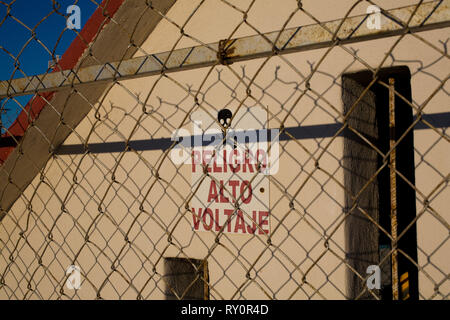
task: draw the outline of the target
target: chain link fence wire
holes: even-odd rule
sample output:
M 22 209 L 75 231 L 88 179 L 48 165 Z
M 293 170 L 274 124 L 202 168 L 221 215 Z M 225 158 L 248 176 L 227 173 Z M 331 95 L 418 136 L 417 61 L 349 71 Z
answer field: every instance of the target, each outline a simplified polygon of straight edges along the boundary
M 14 9 L 21 0 L 0 1 L 0 29 L 10 23 L 29 33 L 21 51 L 32 43 L 42 47 L 52 62 L 40 77 L 24 68 L 21 53 L 8 50 L 10 38 L 1 38 L 2 66 L 14 66 L 12 73 L 0 83 L 2 113 L 0 148 L 0 299 L 449 299 L 450 290 L 449 189 L 450 155 L 448 127 L 450 122 L 448 33 L 450 20 L 449 1 L 367 1 L 153 0 L 106 0 L 95 4 L 97 9 L 82 30 L 68 30 L 66 22 L 70 15 L 56 0 L 47 2 L 49 14 L 35 24 L 27 24 Z M 61 16 L 60 32 L 75 32 L 77 36 L 65 54 L 40 40 L 38 25 L 53 15 Z M 237 141 L 235 132 L 246 129 L 266 153 L 248 151 L 253 141 Z M 217 159 L 226 150 L 232 158 Z M 6 109 L 19 109 L 18 118 Z M 83 10 L 83 2 L 73 2 Z M 179 162 L 177 155 L 188 155 Z

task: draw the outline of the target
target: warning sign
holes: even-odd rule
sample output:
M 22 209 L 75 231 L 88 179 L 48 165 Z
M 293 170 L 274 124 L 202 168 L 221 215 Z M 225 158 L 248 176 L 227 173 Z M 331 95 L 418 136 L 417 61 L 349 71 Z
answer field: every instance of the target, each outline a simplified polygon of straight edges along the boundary
M 224 124 L 225 130 L 206 112 L 198 112 L 192 115 L 195 136 L 193 140 L 198 140 L 191 149 L 191 178 L 192 190 L 197 190 L 189 205 L 192 212 L 192 227 L 194 231 L 213 231 L 218 232 L 223 229 L 225 233 L 260 235 L 268 234 L 270 230 L 269 182 L 268 178 L 269 160 L 268 154 L 270 142 L 265 129 L 267 124 L 267 112 L 261 108 L 254 107 L 248 109 L 243 107 L 234 117 L 231 110 L 225 109 L 218 112 L 218 121 Z

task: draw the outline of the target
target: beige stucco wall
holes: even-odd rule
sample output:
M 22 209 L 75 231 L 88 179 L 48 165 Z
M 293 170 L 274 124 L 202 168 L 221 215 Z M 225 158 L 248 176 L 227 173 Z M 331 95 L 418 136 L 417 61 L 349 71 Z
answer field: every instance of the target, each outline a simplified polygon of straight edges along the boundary
M 321 138 L 280 142 L 280 169 L 272 178 L 270 188 L 271 230 L 282 224 L 272 236 L 272 245 L 267 250 L 267 236 L 225 234 L 220 239 L 220 245 L 215 246 L 215 233 L 191 231 L 191 215 L 183 207 L 191 190 L 189 165 L 175 167 L 167 157 L 159 171 L 161 180 L 155 180 L 152 172 L 163 156 L 162 150 L 83 155 L 59 155 L 48 162 L 42 180 L 37 176 L 0 225 L 0 237 L 4 246 L 0 259 L 0 273 L 6 269 L 8 254 L 20 237 L 18 226 L 30 225 L 27 240 L 39 256 L 48 245 L 42 260 L 44 268 L 39 268 L 33 251 L 21 240 L 19 254 L 4 280 L 13 288 L 20 282 L 16 295 L 20 297 L 27 290 L 27 281 L 37 269 L 32 285 L 44 298 L 57 298 L 53 288 L 78 253 L 77 263 L 87 276 L 77 296 L 81 298 L 94 298 L 99 286 L 102 298 L 134 298 L 141 289 L 143 298 L 162 299 L 164 287 L 162 257 L 208 258 L 212 298 L 279 299 L 344 299 L 346 294 L 345 275 L 345 249 L 343 223 L 344 190 L 336 181 L 343 183 L 342 159 L 343 151 L 342 139 Z M 208 76 L 209 68 L 173 73 L 160 80 L 158 76 L 122 81 L 109 92 L 98 110 L 101 121 L 97 121 L 93 110 L 66 140 L 67 145 L 84 143 L 89 136 L 89 143 L 168 138 L 195 104 L 193 96 L 206 76 L 200 101 L 205 108 L 219 110 L 224 107 L 234 110 L 246 96 L 245 88 L 236 76 L 245 67 L 246 83 L 259 71 L 252 89 L 253 99 L 245 99 L 244 106 L 261 106 L 268 109 L 269 126 L 276 129 L 301 93 L 294 84 L 301 81 L 298 71 L 307 76 L 311 63 L 317 63 L 327 49 L 322 49 L 271 58 L 266 64 L 264 59 L 217 67 Z M 321 65 L 319 71 L 311 80 L 311 86 L 321 97 L 310 91 L 293 110 L 285 123 L 286 127 L 336 123 L 341 121 L 339 113 L 342 109 L 340 81 L 343 73 L 362 70 L 364 66 L 341 48 L 335 47 Z M 428 209 L 418 218 L 419 289 L 423 299 L 433 297 L 434 283 L 446 282 L 438 289 L 446 296 L 450 290 L 450 284 L 441 270 L 448 274 L 450 266 L 448 230 Z M 409 34 L 399 44 L 382 66 L 407 65 L 412 73 L 412 91 L 414 104 L 422 105 L 447 75 L 450 63 L 439 53 Z M 450 153 L 447 142 L 432 130 L 415 130 L 416 169 L 417 205 L 418 214 L 422 209 L 422 194 L 426 196 L 448 175 Z M 184 29 L 198 41 L 185 38 L 177 44 L 177 48 L 213 42 L 226 38 L 242 20 L 242 15 L 221 1 L 206 1 Z M 256 1 L 247 20 L 262 33 L 280 29 L 296 5 L 296 1 L 264 1 Z M 148 53 L 171 50 L 180 36 L 179 30 L 165 19 L 158 26 L 141 48 Z M 351 49 L 371 67 L 376 68 L 398 37 L 344 46 Z M 303 1 L 303 5 L 322 22 L 342 17 L 354 1 L 341 1 Z M 429 199 L 431 208 L 448 224 L 450 217 L 445 200 L 450 194 L 448 184 L 443 183 Z M 179 0 L 169 12 L 169 18 L 181 26 L 199 1 Z M 448 84 L 426 106 L 424 114 L 448 112 Z M 421 33 L 420 36 L 441 49 L 448 33 L 446 29 Z M 304 14 L 297 13 L 288 24 L 289 27 L 312 23 Z M 379 1 L 385 9 L 416 3 L 415 1 Z M 153 88 L 147 104 L 150 115 L 144 115 L 135 98 L 139 96 L 142 103 Z M 244 23 L 232 37 L 238 37 L 256 33 Z M 310 155 L 316 157 L 328 146 L 319 163 L 323 171 L 315 170 L 315 162 Z M 294 203 L 295 211 L 288 208 L 291 197 L 303 186 Z M 230 1 L 243 10 L 251 1 Z M 251 274 L 253 281 L 246 281 L 246 269 L 254 264 Z M 358 6 L 351 15 L 364 13 L 366 6 Z M 0 299 L 12 294 L 6 289 L 0 291 Z M 232 91 L 224 83 L 235 89 L 236 99 L 230 103 Z M 172 232 L 173 244 L 169 244 L 167 232 Z M 328 251 L 323 240 L 330 236 Z M 50 229 L 54 241 L 46 239 Z M 222 83 L 216 83 L 219 70 Z M 111 271 L 109 281 L 101 283 Z M 72 296 L 74 292 L 65 289 L 66 294 Z M 274 81 L 277 67 L 279 80 Z M 191 131 L 191 123 L 183 127 Z M 26 207 L 31 198 L 32 209 Z M 117 272 L 111 272 L 113 262 Z M 92 232 L 85 240 L 89 227 Z M 61 211 L 62 202 L 67 213 Z

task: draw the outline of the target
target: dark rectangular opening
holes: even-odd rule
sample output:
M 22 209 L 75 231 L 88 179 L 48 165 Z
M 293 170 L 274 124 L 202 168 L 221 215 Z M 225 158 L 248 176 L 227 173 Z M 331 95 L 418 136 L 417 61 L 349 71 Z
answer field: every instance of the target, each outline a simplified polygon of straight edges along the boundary
M 167 300 L 209 300 L 209 274 L 207 260 L 202 260 L 186 258 L 164 258 L 164 264 L 165 270 L 164 279 L 166 284 L 165 295 Z
M 349 194 L 346 195 L 346 208 L 350 212 L 345 224 L 347 255 L 347 261 L 357 272 L 366 277 L 366 268 L 370 265 L 375 264 L 380 266 L 382 275 L 381 288 L 377 293 L 383 299 L 392 300 L 391 259 L 386 259 L 385 263 L 380 265 L 382 257 L 391 251 L 391 239 L 380 230 L 380 226 L 391 234 L 391 215 L 390 169 L 386 165 L 358 199 L 358 207 L 351 211 L 354 200 L 350 195 L 356 195 L 384 163 L 383 157 L 378 154 L 373 145 L 386 155 L 390 148 L 389 107 L 389 89 L 377 81 L 360 101 L 348 119 L 348 125 L 371 142 L 367 143 L 348 128 L 344 135 L 344 182 Z M 406 254 L 398 253 L 398 279 L 404 284 L 399 286 L 399 300 L 418 299 L 418 270 L 412 261 L 417 262 L 417 237 L 416 224 L 409 226 L 416 216 L 416 199 L 415 190 L 397 173 L 396 180 L 397 214 L 398 236 L 408 227 L 407 232 L 398 240 L 398 249 Z M 401 140 L 396 148 L 396 168 L 411 184 L 415 186 L 413 129 L 409 131 L 405 137 L 401 138 L 413 123 L 413 114 L 411 106 L 397 95 L 395 101 L 395 141 Z M 342 75 L 342 96 L 345 114 L 347 113 L 373 79 L 373 73 L 368 71 Z M 393 67 L 380 70 L 378 80 L 388 85 L 390 77 L 395 80 L 395 90 L 411 103 L 411 75 L 408 67 Z M 372 295 L 366 291 L 366 283 L 349 270 L 348 279 L 350 298 L 372 299 Z M 370 216 L 377 224 L 369 220 Z

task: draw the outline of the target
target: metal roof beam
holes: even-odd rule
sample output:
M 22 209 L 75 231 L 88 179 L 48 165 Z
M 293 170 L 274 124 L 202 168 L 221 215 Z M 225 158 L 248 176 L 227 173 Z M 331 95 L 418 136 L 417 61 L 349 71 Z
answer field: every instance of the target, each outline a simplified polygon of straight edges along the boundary
M 371 40 L 397 35 L 407 31 L 411 33 L 446 27 L 450 27 L 450 0 L 435 0 L 430 2 L 422 3 L 415 13 L 408 27 L 404 26 L 416 9 L 416 5 L 390 10 L 382 13 L 382 22 L 379 29 L 369 28 L 366 22 L 369 15 L 361 15 L 339 20 L 287 29 L 281 32 L 272 32 L 264 34 L 240 38 L 207 45 L 175 50 L 171 52 L 159 53 L 125 60 L 86 67 L 75 70 L 67 70 L 5 81 L 0 81 L 0 98 L 11 97 L 48 91 L 54 91 L 79 85 L 112 81 L 155 75 L 165 72 L 171 72 L 209 66 L 220 63 L 230 63 L 269 56 L 275 53 L 282 54 L 310 50 L 332 46 L 337 41 L 342 44 Z M 334 38 L 335 30 L 339 30 Z

